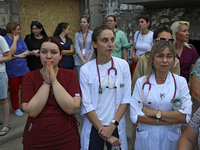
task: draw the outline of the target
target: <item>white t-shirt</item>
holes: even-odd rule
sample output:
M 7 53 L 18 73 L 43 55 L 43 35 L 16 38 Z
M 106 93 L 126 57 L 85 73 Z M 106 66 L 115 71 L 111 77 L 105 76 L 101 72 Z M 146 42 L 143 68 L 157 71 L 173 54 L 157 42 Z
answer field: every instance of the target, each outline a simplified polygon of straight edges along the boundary
M 0 58 L 4 57 L 3 56 L 3 52 L 4 53 L 8 51 L 10 51 L 9 47 L 5 39 L 1 36 L 0 37 Z M 5 72 L 5 64 L 4 63 L 0 63 L 0 72 Z
M 106 86 L 108 86 L 108 70 L 111 66 L 111 61 L 109 61 L 109 62 L 103 65 L 98 65 L 99 69 L 101 82 L 102 94 L 98 94 L 98 103 L 97 108 L 95 111 L 98 117 L 102 124 L 102 125 L 107 126 L 110 124 L 115 115 L 115 108 L 116 92 L 116 88 L 112 89 L 107 88 Z M 114 82 L 115 78 L 111 78 L 113 77 L 111 75 L 109 78 L 110 87 L 113 87 Z M 110 72 L 115 70 L 112 69 Z
M 142 55 L 146 52 L 152 48 L 153 42 L 153 32 L 151 31 L 149 31 L 149 33 L 145 35 L 142 35 L 140 30 L 140 34 L 139 31 L 137 31 L 134 36 L 134 43 L 136 43 L 135 48 L 136 48 L 136 52 L 135 55 Z

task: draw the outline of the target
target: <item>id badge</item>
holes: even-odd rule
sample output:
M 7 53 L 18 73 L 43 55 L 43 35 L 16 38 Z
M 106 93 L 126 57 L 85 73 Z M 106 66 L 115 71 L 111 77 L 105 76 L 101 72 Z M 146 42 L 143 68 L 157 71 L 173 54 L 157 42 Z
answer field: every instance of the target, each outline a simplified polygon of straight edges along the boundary
M 86 55 L 86 48 L 82 48 L 82 55 Z

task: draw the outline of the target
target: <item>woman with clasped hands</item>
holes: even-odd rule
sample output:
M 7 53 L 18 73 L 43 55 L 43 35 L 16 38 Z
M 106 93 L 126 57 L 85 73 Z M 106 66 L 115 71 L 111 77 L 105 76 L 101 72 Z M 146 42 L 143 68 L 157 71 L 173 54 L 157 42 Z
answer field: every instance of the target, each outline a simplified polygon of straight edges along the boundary
M 42 150 L 46 149 L 53 150 L 57 149 L 62 150 L 70 149 L 76 150 L 80 150 L 79 135 L 77 125 L 77 121 L 74 115 L 74 113 L 79 106 L 80 102 L 80 90 L 76 73 L 72 70 L 60 68 L 58 66 L 60 61 L 62 57 L 62 47 L 58 39 L 51 37 L 46 37 L 41 43 L 39 54 L 40 54 L 41 62 L 43 66 L 42 68 L 25 74 L 23 81 L 21 92 L 21 98 L 23 109 L 29 116 L 24 130 L 23 139 L 24 150 Z
M 172 67 L 174 63 L 175 57 L 175 49 L 170 41 L 158 41 L 153 46 L 149 58 L 148 67 L 149 69 L 147 75 L 142 77 L 137 80 L 135 85 L 134 90 L 130 104 L 130 115 L 131 119 L 135 124 L 138 120 L 138 125 L 136 133 L 135 150 L 146 150 L 148 146 L 148 150 L 176 150 L 181 133 L 180 126 L 189 122 L 191 115 L 192 104 L 187 83 L 185 78 L 172 73 Z M 180 107 L 173 107 L 175 104 Z

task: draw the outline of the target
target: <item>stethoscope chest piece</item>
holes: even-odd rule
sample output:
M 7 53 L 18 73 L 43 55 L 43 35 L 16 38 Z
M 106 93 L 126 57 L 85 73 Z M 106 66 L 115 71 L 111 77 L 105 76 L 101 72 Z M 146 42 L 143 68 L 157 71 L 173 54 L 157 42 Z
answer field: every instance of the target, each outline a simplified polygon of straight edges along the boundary
M 175 99 L 173 98 L 171 101 L 171 103 L 175 103 Z

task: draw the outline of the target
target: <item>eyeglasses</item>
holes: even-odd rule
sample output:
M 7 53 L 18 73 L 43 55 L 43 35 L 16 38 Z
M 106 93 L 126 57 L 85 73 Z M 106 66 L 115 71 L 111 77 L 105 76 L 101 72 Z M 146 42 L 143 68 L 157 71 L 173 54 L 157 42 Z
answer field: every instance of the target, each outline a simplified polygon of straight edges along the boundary
M 31 24 L 34 25 L 39 25 L 42 24 L 38 21 L 31 21 Z
M 160 41 L 167 41 L 173 43 L 174 41 L 174 39 L 172 38 L 168 39 L 164 38 L 157 38 L 154 40 L 158 41 L 162 40 Z

